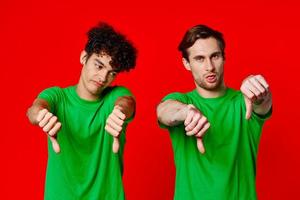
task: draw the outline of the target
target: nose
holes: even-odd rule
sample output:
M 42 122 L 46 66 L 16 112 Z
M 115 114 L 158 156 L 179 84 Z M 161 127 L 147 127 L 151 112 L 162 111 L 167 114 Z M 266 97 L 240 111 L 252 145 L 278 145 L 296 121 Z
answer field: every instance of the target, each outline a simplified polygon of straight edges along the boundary
M 214 71 L 215 69 L 214 63 L 213 63 L 211 59 L 207 59 L 206 64 L 206 70 L 209 71 Z
M 107 80 L 108 75 L 109 71 L 105 69 L 101 70 L 100 69 L 99 76 L 99 81 L 105 83 Z

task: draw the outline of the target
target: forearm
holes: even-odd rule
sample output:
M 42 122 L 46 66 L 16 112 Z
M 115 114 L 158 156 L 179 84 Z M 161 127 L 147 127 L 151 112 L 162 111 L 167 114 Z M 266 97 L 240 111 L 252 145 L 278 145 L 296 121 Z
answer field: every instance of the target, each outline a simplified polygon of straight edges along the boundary
M 35 99 L 35 100 L 30 108 L 28 108 L 27 112 L 27 116 L 29 120 L 33 125 L 37 125 L 37 123 L 38 123 L 36 119 L 37 119 L 37 116 L 40 110 L 45 109 L 49 110 L 49 106 L 47 102 L 47 101 L 40 99 Z
M 188 110 L 188 105 L 182 103 L 174 100 L 166 100 L 158 105 L 157 110 L 157 116 L 159 121 L 164 124 L 168 126 L 174 126 L 179 124 L 183 122 L 186 118 Z
M 270 110 L 272 106 L 272 95 L 270 91 L 265 98 L 264 98 L 262 102 L 258 103 L 254 103 L 253 106 L 253 110 L 256 114 L 263 115 L 267 114 Z
M 135 99 L 131 96 L 122 96 L 124 97 L 120 97 L 116 100 L 115 105 L 116 107 L 117 105 L 121 108 L 121 112 L 125 114 L 126 118 L 126 119 L 130 118 L 133 114 L 135 110 Z

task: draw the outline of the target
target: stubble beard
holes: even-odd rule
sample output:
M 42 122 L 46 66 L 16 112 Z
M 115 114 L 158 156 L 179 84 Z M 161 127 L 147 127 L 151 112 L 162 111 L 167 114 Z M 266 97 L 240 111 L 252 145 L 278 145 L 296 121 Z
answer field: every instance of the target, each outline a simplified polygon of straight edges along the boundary
M 195 79 L 195 84 L 196 82 L 197 86 L 205 90 L 210 91 L 218 91 L 222 89 L 223 87 L 223 82 L 224 78 L 223 73 L 221 74 L 216 73 L 216 77 L 217 79 L 215 83 L 210 83 L 206 82 L 205 78 L 204 76 L 197 79 Z

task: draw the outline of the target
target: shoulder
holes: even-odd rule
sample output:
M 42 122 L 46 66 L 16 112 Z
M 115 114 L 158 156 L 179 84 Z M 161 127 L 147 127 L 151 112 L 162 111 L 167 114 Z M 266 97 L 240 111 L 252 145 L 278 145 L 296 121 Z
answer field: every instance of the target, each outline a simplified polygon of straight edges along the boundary
M 62 88 L 58 86 L 52 86 L 54 87 L 50 87 L 43 90 L 42 92 L 58 92 L 62 90 Z
M 43 91 L 39 93 L 38 97 L 40 98 L 52 96 L 56 96 L 60 94 L 61 94 L 63 89 L 57 86 L 55 86 L 53 87 L 47 88 L 43 90 Z
M 162 100 L 162 101 L 171 100 L 176 100 L 181 102 L 186 103 L 188 102 L 189 96 L 190 93 L 172 92 L 174 93 L 167 94 Z

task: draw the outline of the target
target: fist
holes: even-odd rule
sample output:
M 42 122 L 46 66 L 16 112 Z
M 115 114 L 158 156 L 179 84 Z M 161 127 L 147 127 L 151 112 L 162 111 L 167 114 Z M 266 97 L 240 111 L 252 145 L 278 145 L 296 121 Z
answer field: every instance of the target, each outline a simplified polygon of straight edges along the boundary
M 61 128 L 61 124 L 58 120 L 56 116 L 55 116 L 50 112 L 46 109 L 43 109 L 38 112 L 38 113 L 36 121 L 38 122 L 38 124 L 42 129 L 45 133 L 47 133 L 52 143 L 53 149 L 56 153 L 58 153 L 60 152 L 60 148 L 58 143 L 56 139 L 56 135 L 60 128 Z
M 197 139 L 197 144 L 198 150 L 202 153 L 206 152 L 203 144 L 202 138 L 210 126 L 210 124 L 205 116 L 197 109 L 192 105 L 191 104 L 187 106 L 188 108 L 187 114 L 186 118 L 184 122 L 185 127 L 186 135 L 190 136 L 194 135 Z
M 120 106 L 116 105 L 113 110 L 111 114 L 109 116 L 106 122 L 105 130 L 110 134 L 112 135 L 114 139 L 113 144 L 113 152 L 116 153 L 118 152 L 120 146 L 119 139 L 120 138 L 118 138 L 123 129 L 123 125 L 126 117 L 124 113 L 122 113 L 121 108 Z
M 246 119 L 250 119 L 253 108 L 253 104 L 255 105 L 259 105 L 265 101 L 266 100 L 270 98 L 270 95 L 269 86 L 263 76 L 259 75 L 251 75 L 245 79 L 242 84 L 240 89 L 244 96 L 246 108 Z

